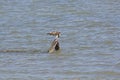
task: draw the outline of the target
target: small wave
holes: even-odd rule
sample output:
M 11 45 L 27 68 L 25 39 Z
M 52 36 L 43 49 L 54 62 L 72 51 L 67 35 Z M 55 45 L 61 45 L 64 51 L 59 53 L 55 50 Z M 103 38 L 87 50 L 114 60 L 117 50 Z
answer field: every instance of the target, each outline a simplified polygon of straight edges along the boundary
M 4 50 L 0 50 L 0 53 L 48 53 L 48 51 L 46 50 L 34 49 L 6 49 Z
M 12 52 L 27 52 L 27 50 L 21 49 L 8 49 L 6 50 L 0 50 L 0 52 L 5 52 L 3 53 Z

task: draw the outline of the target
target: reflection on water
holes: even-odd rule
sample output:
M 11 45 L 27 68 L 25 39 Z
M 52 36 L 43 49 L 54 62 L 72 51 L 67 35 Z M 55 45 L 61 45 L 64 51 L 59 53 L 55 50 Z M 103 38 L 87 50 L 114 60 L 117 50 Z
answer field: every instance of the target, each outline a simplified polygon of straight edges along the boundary
M 11 1 L 7 0 L 1 0 L 0 3 L 0 61 L 0 79 L 3 80 L 120 80 L 120 64 L 119 60 L 120 52 L 120 35 L 119 37 L 120 31 L 120 14 L 119 5 L 120 1 L 114 0 L 105 0 L 107 1 L 99 0 L 85 0 L 87 1 L 79 0 L 58 0 L 60 1 L 54 0 L 18 0 L 20 1 L 14 0 Z M 47 53 L 47 52 L 54 37 L 46 35 L 46 33 L 50 32 L 55 30 L 60 31 L 61 33 L 60 41 L 61 51 L 51 54 Z

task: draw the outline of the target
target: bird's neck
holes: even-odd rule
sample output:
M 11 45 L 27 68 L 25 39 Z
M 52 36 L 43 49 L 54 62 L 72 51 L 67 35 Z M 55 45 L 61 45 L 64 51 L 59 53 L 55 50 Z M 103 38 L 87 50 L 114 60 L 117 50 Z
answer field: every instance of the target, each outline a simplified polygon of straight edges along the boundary
M 56 35 L 55 39 L 58 39 L 59 37 L 59 35 Z

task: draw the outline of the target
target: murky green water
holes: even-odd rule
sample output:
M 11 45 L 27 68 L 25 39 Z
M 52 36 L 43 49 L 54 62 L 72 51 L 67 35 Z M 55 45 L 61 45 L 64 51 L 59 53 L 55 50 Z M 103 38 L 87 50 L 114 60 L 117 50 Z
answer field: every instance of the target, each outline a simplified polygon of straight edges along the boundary
M 120 80 L 120 0 L 1 0 L 0 3 L 0 80 Z M 60 40 L 61 51 L 51 54 L 47 53 L 48 48 L 49 49 L 51 42 L 54 38 L 54 37 L 46 35 L 46 33 L 55 30 L 62 32 Z

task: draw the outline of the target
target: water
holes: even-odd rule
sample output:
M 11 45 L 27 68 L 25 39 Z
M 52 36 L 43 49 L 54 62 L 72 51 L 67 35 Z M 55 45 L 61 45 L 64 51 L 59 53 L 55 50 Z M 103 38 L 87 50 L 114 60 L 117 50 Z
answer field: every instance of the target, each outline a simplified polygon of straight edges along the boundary
M 0 80 L 119 80 L 120 78 L 120 20 L 120 1 L 118 0 L 61 0 L 1 0 L 0 3 Z M 55 38 L 54 37 L 46 35 L 46 33 L 52 31 L 56 31 L 56 30 L 61 32 L 60 43 L 61 51 L 51 54 L 47 53 L 48 48 L 49 49 L 51 41 Z

